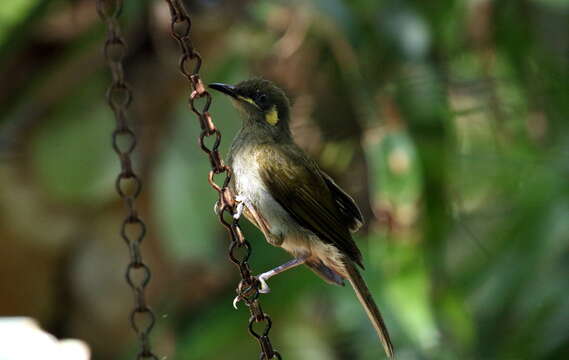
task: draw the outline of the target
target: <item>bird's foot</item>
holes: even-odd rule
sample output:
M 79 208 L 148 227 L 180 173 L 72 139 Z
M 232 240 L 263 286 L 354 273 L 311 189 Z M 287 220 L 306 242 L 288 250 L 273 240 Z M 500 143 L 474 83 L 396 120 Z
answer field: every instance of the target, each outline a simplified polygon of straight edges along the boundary
M 267 281 L 270 276 L 267 275 L 269 275 L 268 272 L 266 273 L 264 273 L 258 276 L 257 279 L 261 285 L 261 286 L 259 289 L 259 293 L 266 294 L 271 292 L 271 290 L 267 283 Z
M 235 201 L 237 205 L 236 208 L 235 212 L 233 216 L 234 219 L 237 220 L 242 216 L 244 209 L 245 206 L 249 206 L 250 204 L 248 200 L 243 196 L 239 195 L 235 197 Z M 214 210 L 215 215 L 219 215 L 221 206 L 221 204 L 219 200 L 214 203 L 213 211 Z
M 288 261 L 288 262 L 273 269 L 265 272 L 255 277 L 258 282 L 259 282 L 260 286 L 258 289 L 258 292 L 264 294 L 270 293 L 271 290 L 267 284 L 267 280 L 272 277 L 287 270 L 298 266 L 305 263 L 307 259 L 307 256 L 301 256 Z M 237 309 L 237 303 L 245 298 L 242 296 L 250 296 L 248 295 L 239 294 L 234 298 L 233 303 L 234 308 Z
M 235 202 L 237 203 L 236 210 L 233 216 L 234 219 L 237 220 L 241 217 L 245 206 L 249 206 L 249 202 L 248 201 L 244 196 L 238 195 L 235 198 Z
M 271 291 L 267 283 L 268 278 L 272 277 L 270 272 L 267 272 L 253 278 L 260 283 L 260 287 L 257 287 L 259 293 L 265 294 L 270 292 Z M 238 303 L 243 300 L 247 298 L 247 296 L 251 295 L 253 293 L 249 293 L 249 295 L 238 294 L 234 299 L 233 298 L 232 304 L 235 309 L 238 309 Z M 252 287 L 249 289 L 253 289 L 256 287 Z

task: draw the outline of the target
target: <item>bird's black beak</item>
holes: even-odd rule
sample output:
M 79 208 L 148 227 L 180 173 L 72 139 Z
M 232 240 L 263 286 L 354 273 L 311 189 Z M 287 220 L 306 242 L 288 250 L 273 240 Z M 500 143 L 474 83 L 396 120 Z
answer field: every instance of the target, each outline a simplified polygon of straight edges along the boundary
M 230 96 L 237 99 L 237 95 L 235 91 L 235 87 L 231 85 L 220 83 L 212 83 L 208 85 L 208 86 L 213 89 Z

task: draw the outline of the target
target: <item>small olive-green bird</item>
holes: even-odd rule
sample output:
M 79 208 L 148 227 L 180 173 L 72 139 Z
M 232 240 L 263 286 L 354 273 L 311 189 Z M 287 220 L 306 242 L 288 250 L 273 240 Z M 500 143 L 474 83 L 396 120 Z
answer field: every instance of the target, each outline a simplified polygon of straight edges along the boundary
M 350 282 L 376 331 L 387 355 L 391 358 L 394 352 L 388 331 L 379 310 L 358 270 L 358 266 L 363 269 L 362 256 L 350 233 L 362 226 L 362 214 L 352 198 L 344 191 L 305 154 L 294 142 L 289 128 L 290 114 L 290 105 L 285 93 L 271 82 L 263 79 L 250 79 L 233 86 L 219 83 L 209 84 L 210 88 L 217 90 L 229 96 L 242 115 L 243 123 L 231 146 L 228 161 L 234 173 L 231 186 L 236 195 L 237 207 L 236 218 L 243 213 L 247 219 L 260 229 L 270 244 L 285 249 L 295 258 L 285 264 L 258 276 L 261 286 L 260 292 L 269 292 L 266 281 L 271 277 L 288 269 L 305 264 L 328 283 L 344 286 L 344 278 Z

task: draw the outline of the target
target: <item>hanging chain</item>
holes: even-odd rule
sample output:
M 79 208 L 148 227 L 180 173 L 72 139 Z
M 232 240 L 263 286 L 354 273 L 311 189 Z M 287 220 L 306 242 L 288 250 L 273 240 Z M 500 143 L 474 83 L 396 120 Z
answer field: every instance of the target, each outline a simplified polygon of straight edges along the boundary
M 171 17 L 171 35 L 177 40 L 182 52 L 179 61 L 179 69 L 189 82 L 191 93 L 188 101 L 192 111 L 196 114 L 202 131 L 199 137 L 199 144 L 202 150 L 208 155 L 211 165 L 211 169 L 208 175 L 208 182 L 219 195 L 217 210 L 220 221 L 230 234 L 229 258 L 238 267 L 242 280 L 238 283 L 236 302 L 243 301 L 250 310 L 249 331 L 258 341 L 261 349 L 260 359 L 281 359 L 281 355 L 273 348 L 268 335 L 272 325 L 271 317 L 263 312 L 259 300 L 259 282 L 252 274 L 248 261 L 252 251 L 250 243 L 244 237 L 239 226 L 238 219 L 233 217 L 236 207 L 234 196 L 228 187 L 232 176 L 232 171 L 229 166 L 225 165 L 219 152 L 219 147 L 221 140 L 221 133 L 214 124 L 209 109 L 212 102 L 211 94 L 206 90 L 199 74 L 202 64 L 202 57 L 194 48 L 190 38 L 191 20 L 180 0 L 166 0 L 170 9 Z M 226 174 L 221 186 L 215 182 L 215 175 Z M 264 328 L 260 333 L 254 329 L 255 323 L 264 323 Z M 204 140 L 209 137 L 214 137 L 214 142 L 210 149 Z M 197 105 L 197 99 L 201 99 L 202 106 Z M 230 216 L 231 222 L 225 219 Z
M 150 359 L 159 360 L 151 350 L 149 335 L 155 323 L 155 315 L 146 302 L 145 291 L 151 277 L 150 269 L 143 261 L 140 246 L 146 234 L 146 226 L 143 220 L 139 216 L 135 207 L 135 200 L 140 195 L 142 183 L 137 174 L 133 171 L 131 157 L 137 143 L 136 135 L 127 123 L 127 111 L 132 101 L 132 92 L 124 77 L 123 61 L 127 53 L 126 44 L 122 35 L 118 21 L 122 8 L 123 0 L 97 0 L 97 11 L 100 17 L 107 27 L 107 37 L 104 47 L 105 58 L 112 74 L 112 82 L 107 91 L 107 101 L 115 116 L 116 126 L 112 134 L 112 146 L 120 161 L 121 171 L 115 180 L 116 191 L 123 200 L 128 213 L 122 222 L 120 234 L 129 249 L 130 261 L 126 270 L 126 280 L 134 295 L 135 305 L 130 314 L 130 323 L 140 342 L 140 350 L 137 355 L 136 359 Z

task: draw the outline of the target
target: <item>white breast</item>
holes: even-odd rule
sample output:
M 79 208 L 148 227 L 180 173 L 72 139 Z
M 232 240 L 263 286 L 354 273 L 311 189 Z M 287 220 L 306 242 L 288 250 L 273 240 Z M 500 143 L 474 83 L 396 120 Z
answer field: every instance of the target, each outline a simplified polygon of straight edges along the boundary
M 233 167 L 235 179 L 235 185 L 237 194 L 246 198 L 265 218 L 269 224 L 271 233 L 277 235 L 285 234 L 291 231 L 299 230 L 290 227 L 296 223 L 288 214 L 274 199 L 269 193 L 260 176 L 258 162 L 247 157 L 237 155 L 233 160 Z
M 274 235 L 279 236 L 284 235 L 284 240 L 281 247 L 295 256 L 314 256 L 320 259 L 326 265 L 335 269 L 341 269 L 343 265 L 342 261 L 343 257 L 335 246 L 325 243 L 319 239 L 309 231 L 299 226 L 296 222 L 269 193 L 260 176 L 259 171 L 259 163 L 255 160 L 251 160 L 250 156 L 245 157 L 237 155 L 233 159 L 232 163 L 234 172 L 237 195 L 244 196 L 267 221 L 270 227 L 269 231 Z

